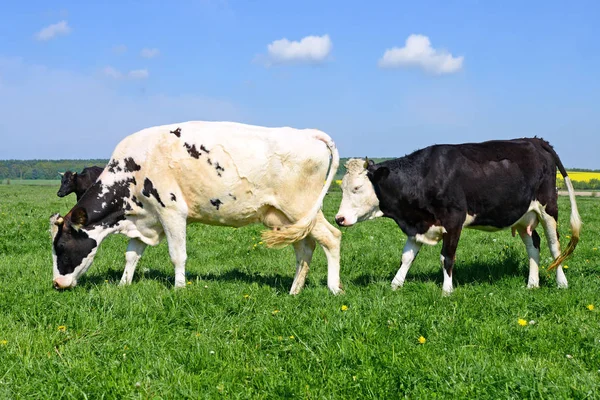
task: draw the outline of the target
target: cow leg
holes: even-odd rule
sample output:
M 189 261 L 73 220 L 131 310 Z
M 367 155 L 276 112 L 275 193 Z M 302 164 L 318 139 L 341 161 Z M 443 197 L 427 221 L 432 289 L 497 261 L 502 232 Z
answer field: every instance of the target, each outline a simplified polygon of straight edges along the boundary
M 185 265 L 187 259 L 186 244 L 186 218 L 184 214 L 177 212 L 170 212 L 168 215 L 161 219 L 163 227 L 168 244 L 169 254 L 175 270 L 175 288 L 181 288 L 186 286 Z
M 541 215 L 541 219 L 542 225 L 544 229 L 550 251 L 555 260 L 560 254 L 560 246 L 558 237 L 557 226 L 556 218 L 542 210 Z M 568 283 L 565 275 L 563 269 L 562 265 L 559 265 L 556 270 L 556 276 L 557 286 L 560 288 L 568 288 Z
M 527 228 L 520 228 L 518 231 L 521 238 L 525 245 L 529 258 L 529 269 L 528 288 L 539 288 L 539 272 L 540 250 L 540 237 L 536 231 L 532 229 L 531 236 L 527 233 Z
M 136 238 L 132 238 L 129 242 L 127 248 L 126 255 L 125 253 L 126 263 L 125 268 L 122 277 L 120 281 L 120 285 L 127 285 L 131 284 L 135 271 L 138 262 L 147 246 L 144 242 Z
M 341 232 L 330 224 L 323 215 L 322 211 L 319 211 L 315 225 L 310 234 L 323 248 L 328 262 L 328 287 L 332 293 L 337 294 L 342 293 L 340 277 L 340 254 Z
M 402 261 L 401 265 L 397 273 L 393 279 L 391 284 L 392 290 L 396 290 L 403 286 L 407 273 L 410 268 L 412 263 L 416 257 L 421 247 L 421 243 L 417 242 L 414 237 L 408 237 L 405 245 L 403 249 Z
M 309 271 L 309 267 L 316 244 L 315 240 L 311 237 L 306 237 L 306 238 L 293 244 L 296 257 L 296 271 L 290 292 L 293 295 L 299 294 L 302 290 L 305 284 L 306 277 Z
M 444 276 L 443 289 L 443 295 L 449 295 L 453 292 L 452 275 L 453 268 L 455 261 L 455 255 L 461 232 L 461 228 L 453 228 L 451 229 L 447 229 L 447 232 L 443 234 L 443 242 L 440 260 L 441 260 L 442 268 Z

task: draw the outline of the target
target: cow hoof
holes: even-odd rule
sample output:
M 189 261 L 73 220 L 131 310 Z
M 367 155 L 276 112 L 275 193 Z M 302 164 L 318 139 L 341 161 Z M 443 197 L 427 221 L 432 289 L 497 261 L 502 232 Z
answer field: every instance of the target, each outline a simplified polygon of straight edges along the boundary
M 566 282 L 558 282 L 557 285 L 558 288 L 561 289 L 567 289 L 568 287 L 568 283 Z
M 335 295 L 343 294 L 345 292 L 339 287 L 332 287 L 330 286 L 329 288 L 331 292 Z
M 539 287 L 539 283 L 528 283 L 527 288 L 530 289 L 538 289 Z
M 442 292 L 442 296 L 445 297 L 447 297 L 451 295 L 453 291 L 454 290 L 443 290 Z

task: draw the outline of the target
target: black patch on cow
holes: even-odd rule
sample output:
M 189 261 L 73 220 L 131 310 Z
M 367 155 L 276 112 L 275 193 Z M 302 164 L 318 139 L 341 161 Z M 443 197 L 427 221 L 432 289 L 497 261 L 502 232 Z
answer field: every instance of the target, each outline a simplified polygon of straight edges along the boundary
M 198 159 L 201 155 L 201 154 L 196 148 L 194 144 L 190 145 L 188 143 L 184 143 L 184 147 L 186 147 L 188 154 L 192 157 Z
M 200 149 L 203 151 L 208 154 L 209 153 L 211 152 L 203 145 L 202 146 L 201 144 Z
M 140 208 L 144 208 L 143 206 L 143 202 L 142 204 L 134 194 L 131 199 L 133 203 L 137 205 Z
M 110 172 L 114 174 L 115 173 L 122 171 L 122 169 L 119 164 L 119 161 L 115 159 L 114 159 L 112 160 L 111 160 L 107 166 L 107 167 L 109 171 Z
M 177 127 L 179 128 L 177 128 L 174 130 L 169 132 L 171 133 L 178 137 L 178 139 L 181 135 L 181 128 Z
M 124 172 L 131 172 L 138 171 L 142 168 L 141 167 L 140 165 L 136 163 L 132 157 L 129 157 L 124 159 L 124 164 L 125 164 L 124 168 Z
M 207 163 L 210 165 L 212 165 L 212 162 L 210 158 L 207 158 Z
M 176 197 L 174 193 L 170 193 L 171 197 L 171 201 L 175 202 L 176 201 Z
M 57 259 L 57 267 L 60 274 L 65 275 L 72 273 L 92 251 L 97 245 L 96 240 L 89 238 L 88 234 L 83 229 L 75 230 L 71 225 L 70 221 L 67 219 L 59 228 L 54 240 L 53 244 Z
M 234 194 L 229 193 L 229 195 L 234 201 L 237 200 L 236 196 L 232 195 Z
M 223 204 L 220 199 L 211 199 L 210 201 L 213 206 L 216 207 L 217 210 L 219 210 L 220 205 Z
M 220 177 L 222 176 L 221 171 L 224 171 L 224 168 L 220 166 L 218 162 L 217 161 L 215 165 L 215 169 L 216 171 L 218 176 Z
M 541 242 L 539 234 L 534 230 L 533 229 L 532 235 L 532 239 L 534 247 L 539 251 Z
M 154 196 L 155 198 L 162 207 L 165 207 L 165 205 L 160 198 L 158 191 L 154 187 L 152 182 L 149 178 L 145 178 L 144 185 L 142 192 L 143 195 L 149 198 L 150 196 Z

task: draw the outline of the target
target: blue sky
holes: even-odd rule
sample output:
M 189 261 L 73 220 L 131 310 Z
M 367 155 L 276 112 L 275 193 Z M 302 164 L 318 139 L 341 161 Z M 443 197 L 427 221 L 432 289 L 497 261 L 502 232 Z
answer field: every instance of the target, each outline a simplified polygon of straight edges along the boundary
M 436 143 L 456 143 L 539 135 L 552 142 L 567 167 L 600 168 L 600 23 L 600 3 L 595 1 L 430 1 L 412 2 L 390 1 L 268 1 L 199 0 L 170 2 L 116 1 L 97 2 L 67 1 L 36 1 L 3 3 L 0 21 L 0 159 L 65 158 L 107 158 L 122 137 L 148 126 L 190 120 L 230 120 L 260 125 L 320 128 L 334 138 L 342 156 L 393 157 Z

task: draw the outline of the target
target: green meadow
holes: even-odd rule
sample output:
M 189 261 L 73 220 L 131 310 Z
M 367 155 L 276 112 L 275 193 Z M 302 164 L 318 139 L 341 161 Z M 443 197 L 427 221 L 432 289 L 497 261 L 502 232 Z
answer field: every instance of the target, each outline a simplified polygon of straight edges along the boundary
M 570 286 L 568 290 L 557 290 L 554 275 L 542 270 L 539 290 L 526 290 L 528 260 L 523 242 L 508 231 L 493 233 L 464 231 L 459 245 L 454 277 L 455 291 L 450 297 L 441 297 L 440 246 L 424 247 L 410 270 L 404 288 L 392 292 L 390 282 L 398 268 L 405 237 L 390 219 L 377 219 L 342 230 L 341 275 L 346 293 L 334 297 L 326 287 L 326 261 L 322 250 L 317 248 L 304 292 L 294 297 L 288 294 L 295 271 L 293 249 L 269 250 L 260 242 L 261 225 L 237 229 L 195 225 L 188 226 L 187 288 L 173 290 L 174 273 L 165 243 L 145 250 L 131 287 L 118 287 L 124 264 L 126 238 L 112 235 L 103 242 L 92 266 L 73 290 L 58 292 L 52 288 L 52 259 L 48 219 L 54 212 L 66 213 L 74 205 L 75 197 L 57 198 L 57 186 L 0 185 L 0 398 L 118 398 L 122 399 L 201 398 L 340 398 L 600 398 L 600 198 L 577 198 L 583 224 L 581 240 L 565 270 Z M 559 230 L 564 243 L 570 232 L 568 199 L 561 196 Z M 332 222 L 342 197 L 338 189 L 325 197 L 324 213 Z M 550 254 L 540 228 L 542 239 L 542 265 L 548 265 Z

